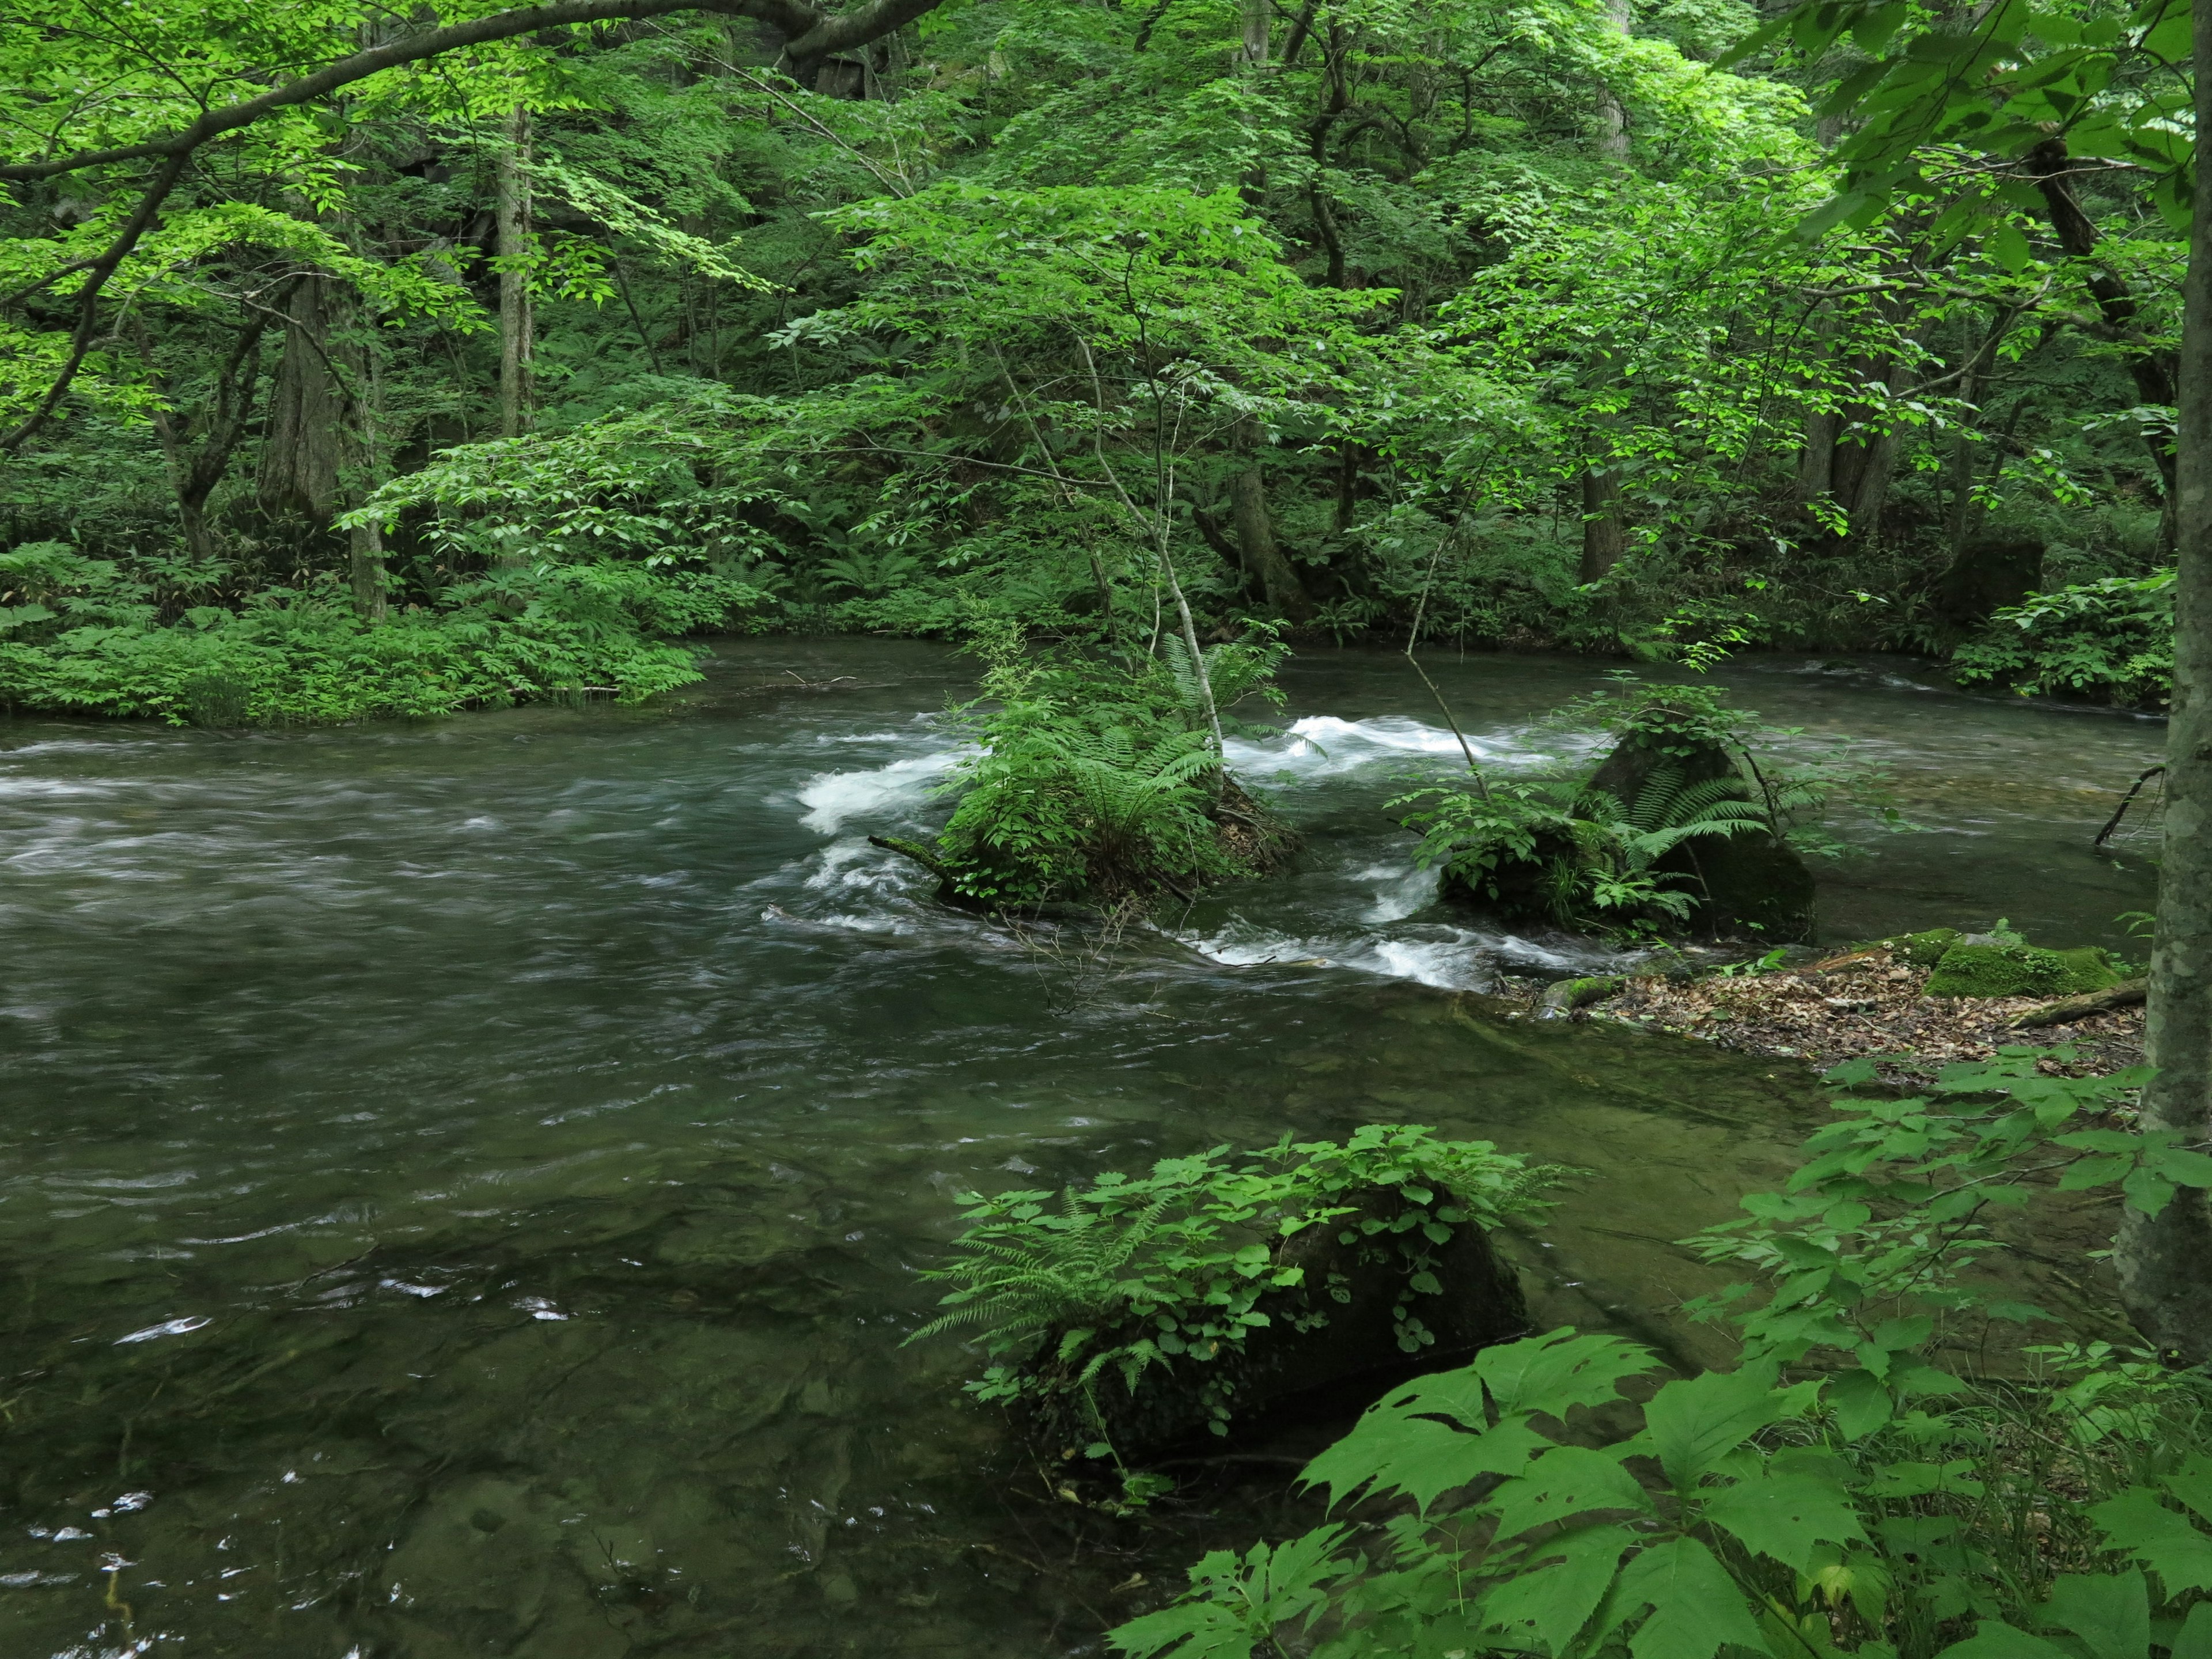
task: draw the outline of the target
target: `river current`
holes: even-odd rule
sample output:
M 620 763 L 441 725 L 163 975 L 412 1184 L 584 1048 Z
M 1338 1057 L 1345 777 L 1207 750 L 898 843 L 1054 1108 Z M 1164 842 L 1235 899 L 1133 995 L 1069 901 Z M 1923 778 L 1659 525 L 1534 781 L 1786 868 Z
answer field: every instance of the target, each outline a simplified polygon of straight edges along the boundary
M 1607 961 L 1589 941 L 1503 934 L 1437 908 L 1383 802 L 1458 765 L 1458 746 L 1400 659 L 1319 651 L 1291 664 L 1280 734 L 1239 739 L 1231 761 L 1307 837 L 1292 875 L 1208 899 L 1107 954 L 939 910 L 915 872 L 865 837 L 933 827 L 960 742 L 942 712 L 971 682 L 963 659 L 915 642 L 768 640 L 718 647 L 708 684 L 659 708 L 526 709 L 425 724 L 240 735 L 21 717 L 0 723 L 0 1054 L 8 1132 L 0 1156 L 1 1375 L 0 1655 L 77 1659 L 141 1652 L 336 1659 L 1096 1652 L 1103 1627 L 1154 1605 L 1202 1550 L 1314 1523 L 1318 1503 L 1288 1493 L 1299 1446 L 1191 1464 L 1180 1492 L 1139 1521 L 1076 1506 L 957 1385 L 974 1362 L 951 1340 L 909 1348 L 964 1189 L 1054 1184 L 1201 1148 L 1417 1121 L 1588 1170 L 1550 1226 L 1511 1240 L 1542 1321 L 1627 1331 L 1694 1362 L 1715 1339 L 1673 1314 L 1713 1276 L 1670 1243 L 1781 1177 L 1820 1101 L 1802 1069 L 1613 1027 L 1500 1022 L 1475 999 L 1503 973 L 1563 972 Z M 1775 659 L 1726 666 L 1717 678 L 1814 750 L 1844 736 L 1887 773 L 1904 831 L 1846 805 L 1834 827 L 1857 852 L 1822 868 L 1826 938 L 2008 919 L 2040 941 L 2128 944 L 2116 917 L 2149 903 L 2142 842 L 2093 853 L 2095 830 L 2164 738 L 2155 721 L 1955 695 L 1905 663 Z M 1511 773 L 1573 746 L 1537 716 L 1603 680 L 1584 660 L 1443 655 L 1430 665 L 1486 763 Z

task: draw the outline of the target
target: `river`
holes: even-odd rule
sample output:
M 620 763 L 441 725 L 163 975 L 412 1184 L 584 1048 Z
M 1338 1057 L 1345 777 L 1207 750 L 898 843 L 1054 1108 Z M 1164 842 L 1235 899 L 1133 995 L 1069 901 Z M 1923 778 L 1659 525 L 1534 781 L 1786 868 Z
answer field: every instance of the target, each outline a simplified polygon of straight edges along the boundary
M 958 740 L 940 716 L 969 665 L 922 642 L 766 640 L 719 646 L 708 685 L 660 708 L 527 709 L 427 723 L 245 735 L 23 717 L 0 720 L 0 1048 L 9 1132 L 0 1161 L 0 1261 L 8 1275 L 0 1519 L 0 1651 L 12 1656 L 197 1653 L 335 1659 L 1099 1652 L 1101 1628 L 1152 1605 L 1202 1549 L 1312 1523 L 1318 1508 L 1284 1492 L 1300 1447 L 1194 1466 L 1154 1516 L 1121 1521 L 1060 1500 L 992 1414 L 962 1402 L 958 1344 L 899 1346 L 934 1298 L 917 1272 L 940 1259 L 964 1188 L 1054 1183 L 1194 1149 L 1414 1121 L 1589 1170 L 1548 1229 L 1512 1240 L 1541 1316 L 1703 1351 L 1669 1310 L 1713 1279 L 1669 1242 L 1780 1177 L 1819 1098 L 1801 1070 L 1601 1024 L 1502 1024 L 1470 1000 L 1501 972 L 1603 963 L 1588 943 L 1498 935 L 1436 911 L 1382 802 L 1458 751 L 1400 659 L 1317 651 L 1289 665 L 1283 735 L 1238 740 L 1235 762 L 1308 837 L 1293 875 L 1213 897 L 1104 960 L 935 908 L 913 871 L 864 837 L 929 827 Z M 2115 916 L 2149 903 L 2148 862 L 2087 843 L 2164 737 L 2155 721 L 1955 695 L 1908 663 L 1771 659 L 1723 666 L 1716 678 L 1814 748 L 1846 735 L 1887 772 L 1905 831 L 1847 807 L 1837 828 L 1861 852 L 1822 870 L 1824 933 L 1835 939 L 2005 915 L 2039 940 L 2126 944 Z M 1443 656 L 1431 665 L 1486 761 L 1510 772 L 1571 741 L 1533 724 L 1542 710 L 1601 683 L 1602 665 L 1569 659 Z

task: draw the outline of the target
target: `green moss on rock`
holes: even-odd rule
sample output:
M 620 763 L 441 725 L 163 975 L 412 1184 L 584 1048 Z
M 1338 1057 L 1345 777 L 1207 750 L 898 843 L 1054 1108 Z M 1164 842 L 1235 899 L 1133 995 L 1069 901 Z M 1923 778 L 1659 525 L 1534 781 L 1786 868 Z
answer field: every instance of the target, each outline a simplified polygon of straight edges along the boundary
M 1935 968 L 1946 953 L 1965 936 L 1958 929 L 1940 927 L 1881 941 L 1896 958 L 1915 967 L 1930 969 Z
M 2094 946 L 2057 951 L 2027 945 L 1986 943 L 1954 943 L 1943 951 L 1923 990 L 1927 996 L 1955 998 L 2052 997 L 2084 994 L 2110 988 L 2124 977 L 2104 951 Z

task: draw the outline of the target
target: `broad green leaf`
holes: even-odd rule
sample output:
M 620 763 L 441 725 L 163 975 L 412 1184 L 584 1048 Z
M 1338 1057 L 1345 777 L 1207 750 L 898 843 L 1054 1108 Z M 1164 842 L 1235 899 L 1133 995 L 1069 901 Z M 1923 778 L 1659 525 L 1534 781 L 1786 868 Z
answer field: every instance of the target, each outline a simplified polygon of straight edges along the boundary
M 1977 1635 L 1942 1650 L 1936 1659 L 2077 1659 L 2065 1650 L 2045 1639 L 1994 1620 L 1983 1620 L 1978 1624 Z
M 1838 1373 L 1828 1380 L 1824 1399 L 1834 1415 L 1838 1431 L 1848 1441 L 1857 1440 L 1889 1420 L 1894 1408 L 1893 1396 L 1881 1381 L 1867 1370 L 1853 1370 Z
M 1488 1348 L 1478 1355 L 1472 1366 L 1493 1395 L 1501 1411 L 1540 1413 L 1559 1418 L 1572 1407 L 1600 1405 L 1616 1398 L 1620 1380 L 1660 1370 L 1660 1361 L 1647 1349 L 1608 1334 L 1577 1334 L 1569 1328 L 1541 1336 Z
M 2156 1574 L 2167 1598 L 2189 1589 L 2212 1589 L 2212 1540 L 2186 1516 L 2162 1504 L 2152 1491 L 2138 1486 L 2088 1510 L 2089 1516 L 2103 1534 L 2107 1547 L 2131 1555 Z
M 2171 1644 L 2170 1659 L 2212 1659 L 2212 1602 L 2200 1602 L 2192 1607 Z
M 2059 1574 L 2054 1580 L 2042 1623 L 2071 1632 L 2087 1645 L 2094 1659 L 2146 1659 L 2149 1643 L 2149 1602 L 2147 1583 L 2139 1570 L 2112 1575 Z
M 1537 1458 L 1524 1475 L 1503 1484 L 1485 1503 L 1498 1514 L 1497 1537 L 1508 1539 L 1538 1525 L 1561 1521 L 1595 1510 L 1626 1509 L 1648 1512 L 1650 1504 L 1641 1486 L 1613 1456 L 1581 1446 L 1555 1447 Z
M 1756 1431 L 1783 1417 L 1784 1407 L 1766 1370 L 1754 1366 L 1730 1372 L 1711 1372 L 1667 1383 L 1645 1408 L 1646 1431 L 1639 1438 L 1658 1457 L 1669 1480 L 1678 1487 L 1688 1488 L 1723 1455 Z
M 1702 1509 L 1705 1521 L 1729 1533 L 1745 1546 L 1802 1573 L 1808 1571 L 1818 1542 L 1842 1543 L 1866 1538 L 1853 1503 L 1840 1483 L 1808 1474 L 1796 1473 L 1741 1481 L 1706 1499 Z
M 1377 1493 L 1401 1492 L 1413 1498 L 1423 1512 L 1443 1492 L 1484 1474 L 1513 1474 L 1527 1465 L 1531 1455 L 1554 1444 L 1516 1418 L 1483 1433 L 1473 1433 L 1425 1417 L 1411 1415 L 1395 1407 L 1370 1408 L 1350 1433 L 1312 1460 L 1301 1476 L 1301 1485 L 1327 1484 L 1332 1509 L 1370 1484 Z
M 1634 1535 L 1620 1526 L 1605 1523 L 1571 1531 L 1538 1545 L 1515 1575 L 1492 1586 L 1482 1596 L 1478 1611 L 1486 1626 L 1519 1636 L 1532 1632 L 1554 1653 L 1564 1652 L 1613 1583 L 1621 1554 L 1636 1541 Z
M 1632 1659 L 1710 1659 L 1725 1644 L 1767 1653 L 1768 1646 L 1745 1597 L 1709 1548 L 1694 1539 L 1678 1537 L 1641 1552 L 1623 1571 L 1607 1608 L 1618 1625 L 1647 1605 L 1653 1610 L 1629 1639 Z
M 1179 1603 L 1115 1627 L 1107 1633 L 1107 1640 L 1116 1650 L 1146 1659 L 1252 1659 L 1256 1643 L 1272 1633 L 1255 1631 L 1238 1610 L 1218 1601 Z

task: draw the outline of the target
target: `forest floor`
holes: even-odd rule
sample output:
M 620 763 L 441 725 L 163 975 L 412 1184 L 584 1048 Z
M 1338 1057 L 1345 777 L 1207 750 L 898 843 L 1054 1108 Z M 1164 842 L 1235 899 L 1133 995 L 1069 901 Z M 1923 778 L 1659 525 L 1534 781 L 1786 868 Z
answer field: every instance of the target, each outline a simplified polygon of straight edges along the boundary
M 2005 1046 L 2070 1047 L 2074 1059 L 2044 1062 L 2048 1068 L 2072 1075 L 2103 1075 L 2143 1062 L 2144 1011 L 2139 1006 L 2097 1013 L 2068 1024 L 2014 1030 L 2008 1023 L 2050 999 L 1927 998 L 1921 991 L 1930 972 L 1878 947 L 1846 951 L 1791 971 L 1685 979 L 1655 976 L 1630 978 L 1619 994 L 1589 1008 L 1588 1016 L 1661 1030 L 1766 1056 L 1798 1059 L 1820 1069 L 1859 1056 L 1877 1058 L 1884 1075 L 1900 1081 L 1929 1077 L 1952 1063 L 1984 1060 Z

